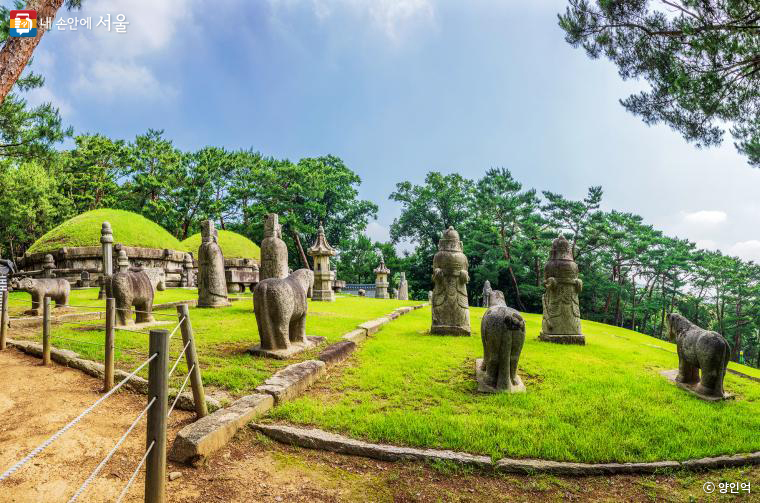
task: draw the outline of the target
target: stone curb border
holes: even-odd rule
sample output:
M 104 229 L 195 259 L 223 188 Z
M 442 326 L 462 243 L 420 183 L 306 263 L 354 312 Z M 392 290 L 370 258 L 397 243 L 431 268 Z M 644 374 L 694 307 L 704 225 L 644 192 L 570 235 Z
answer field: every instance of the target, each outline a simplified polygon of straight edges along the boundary
M 357 348 L 357 344 L 378 331 L 386 324 L 403 315 L 428 304 L 419 305 L 399 307 L 387 316 L 362 323 L 354 330 L 344 335 L 341 341 L 326 347 L 316 360 L 308 360 L 286 366 L 271 376 L 255 389 L 255 394 L 244 396 L 229 406 L 184 427 L 177 434 L 170 452 L 170 460 L 197 466 L 204 463 L 206 459 L 229 442 L 239 429 L 263 415 L 275 406 L 298 397 L 326 373 L 327 369 L 347 359 Z
M 249 425 L 253 430 L 279 442 L 304 448 L 316 449 L 386 461 L 402 461 L 406 460 L 435 462 L 446 461 L 458 464 L 501 473 L 532 475 L 539 474 L 582 476 L 615 475 L 622 474 L 653 474 L 682 469 L 695 471 L 760 464 L 760 451 L 754 453 L 712 457 L 683 461 L 668 461 L 633 463 L 585 463 L 563 462 L 534 459 L 514 459 L 506 458 L 493 462 L 490 457 L 446 450 L 412 448 L 381 444 L 372 444 L 317 429 L 307 429 L 284 425 L 254 424 Z

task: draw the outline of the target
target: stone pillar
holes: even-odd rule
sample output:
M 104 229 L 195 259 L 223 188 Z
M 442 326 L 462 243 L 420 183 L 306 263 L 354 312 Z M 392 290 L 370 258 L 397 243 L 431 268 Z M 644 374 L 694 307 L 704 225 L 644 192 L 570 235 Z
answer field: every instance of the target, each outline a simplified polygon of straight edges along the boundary
M 224 259 L 222 251 L 218 244 L 218 235 L 212 220 L 202 221 L 202 241 L 198 253 L 198 292 L 199 298 L 197 307 L 223 307 L 229 305 L 224 267 Z
M 408 293 L 408 283 L 406 279 L 405 272 L 400 272 L 400 280 L 398 290 L 398 300 L 409 300 Z
M 308 250 L 308 254 L 314 258 L 314 265 L 313 269 L 314 275 L 312 295 L 311 297 L 313 301 L 334 301 L 333 282 L 334 277 L 333 273 L 330 269 L 330 257 L 336 255 L 336 251 L 331 247 L 327 241 L 322 224 L 320 224 L 318 231 L 317 238 L 313 246 Z
M 195 287 L 195 278 L 193 260 L 191 253 L 186 253 L 184 257 L 182 276 L 182 287 Z
M 129 272 L 130 265 L 128 257 L 124 249 L 120 249 L 117 255 L 117 269 L 118 273 L 124 273 Z
M 100 241 L 102 246 L 102 270 L 100 280 L 100 290 L 98 296 L 99 299 L 105 299 L 106 295 L 105 290 L 105 283 L 106 277 L 113 274 L 113 236 L 110 222 L 104 221 L 101 228 L 101 237 Z
M 52 254 L 45 254 L 44 261 L 42 265 L 43 274 L 43 278 L 54 278 L 55 264 Z
M 469 280 L 468 269 L 468 261 L 462 250 L 462 245 L 457 232 L 450 226 L 443 234 L 433 261 L 433 274 L 432 278 L 434 285 L 432 304 L 432 320 L 431 333 L 443 335 L 460 335 L 469 336 L 471 332 L 467 290 L 466 286 Z
M 289 275 L 288 270 L 288 251 L 285 242 L 281 239 L 282 231 L 280 224 L 278 222 L 278 215 L 274 213 L 270 213 L 265 217 L 264 234 L 264 238 L 261 244 L 261 264 L 260 268 L 259 281 L 271 278 L 285 278 Z
M 544 274 L 546 291 L 542 298 L 543 311 L 542 326 L 539 340 L 558 343 L 585 345 L 585 338 L 581 331 L 581 326 L 578 295 L 582 288 L 582 282 L 578 277 L 578 267 L 574 260 L 570 243 L 563 236 L 559 236 L 552 244 L 550 259 L 545 265 Z
M 377 268 L 372 271 L 376 274 L 375 291 L 375 298 L 389 299 L 388 288 L 389 285 L 388 280 L 388 275 L 390 271 L 386 266 L 384 262 L 384 258 L 385 257 L 381 256 L 381 261 Z

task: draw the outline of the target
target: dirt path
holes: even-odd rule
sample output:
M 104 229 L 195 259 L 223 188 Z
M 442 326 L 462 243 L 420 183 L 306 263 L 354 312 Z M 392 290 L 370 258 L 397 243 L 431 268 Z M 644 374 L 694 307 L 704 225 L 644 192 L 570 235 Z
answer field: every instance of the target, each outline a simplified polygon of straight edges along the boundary
M 0 472 L 4 471 L 27 454 L 100 397 L 101 382 L 72 369 L 53 364 L 47 368 L 40 365 L 41 360 L 10 349 L 0 353 Z M 120 391 L 111 397 L 44 451 L 8 479 L 0 483 L 0 502 L 55 502 L 68 500 L 116 442 L 146 405 L 146 396 Z M 96 480 L 81 497 L 81 501 L 115 501 L 145 451 L 145 419 L 133 431 Z M 170 437 L 193 417 L 191 413 L 175 410 L 170 419 Z M 142 501 L 143 480 L 142 476 L 133 484 L 128 501 Z
M 183 476 L 167 483 L 168 501 L 180 503 L 211 502 L 532 502 L 558 501 L 641 502 L 664 501 L 760 501 L 760 466 L 695 474 L 686 472 L 667 476 L 628 476 L 579 478 L 544 476 L 502 476 L 461 471 L 445 466 L 434 467 L 418 463 L 389 463 L 280 445 L 245 429 L 203 467 L 195 468 L 169 464 L 168 471 L 179 471 Z M 4 470 L 26 454 L 99 397 L 100 382 L 77 371 L 56 365 L 46 368 L 40 366 L 40 360 L 9 349 L 0 353 L 0 472 Z M 145 396 L 122 392 L 108 400 L 87 419 L 68 432 L 44 453 L 0 485 L 0 502 L 66 502 L 146 404 Z M 114 501 L 142 455 L 144 447 L 144 424 L 140 424 L 80 501 Z M 706 482 L 752 482 L 752 494 L 707 496 L 701 486 Z M 175 411 L 170 424 L 170 438 L 193 417 L 189 412 Z M 143 476 L 134 483 L 128 501 L 142 502 Z

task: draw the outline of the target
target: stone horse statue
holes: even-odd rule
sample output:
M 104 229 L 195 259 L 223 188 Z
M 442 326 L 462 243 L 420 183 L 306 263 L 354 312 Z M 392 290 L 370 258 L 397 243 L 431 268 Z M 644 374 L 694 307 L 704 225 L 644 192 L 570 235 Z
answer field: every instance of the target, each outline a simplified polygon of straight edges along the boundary
M 55 301 L 55 308 L 63 308 L 69 306 L 70 285 L 67 280 L 60 278 L 39 278 L 22 277 L 11 279 L 10 286 L 12 290 L 23 291 L 31 294 L 32 300 L 32 309 L 25 311 L 26 315 L 38 316 L 42 314 L 42 303 L 44 297 L 48 297 Z
M 525 339 L 525 322 L 519 312 L 507 306 L 502 290 L 492 290 L 488 301 L 489 307 L 482 319 L 481 326 L 481 334 L 484 351 L 484 357 L 477 371 L 479 387 L 479 391 L 494 392 L 513 392 L 524 391 L 525 387 L 517 373 L 518 363 Z
M 679 361 L 679 367 L 676 381 L 688 385 L 696 385 L 694 392 L 709 397 L 724 398 L 723 382 L 730 355 L 730 348 L 728 343 L 722 335 L 716 332 L 702 329 L 679 314 L 672 313 L 667 316 L 670 338 L 676 342 Z

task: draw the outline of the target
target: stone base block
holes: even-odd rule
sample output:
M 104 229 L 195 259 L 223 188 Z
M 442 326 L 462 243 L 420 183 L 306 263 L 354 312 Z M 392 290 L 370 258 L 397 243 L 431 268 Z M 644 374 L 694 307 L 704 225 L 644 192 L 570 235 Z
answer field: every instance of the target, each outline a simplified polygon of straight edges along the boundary
M 336 364 L 348 358 L 350 355 L 357 347 L 355 342 L 348 340 L 344 340 L 326 347 L 319 355 L 317 359 L 324 362 L 329 366 Z
M 542 341 L 555 343 L 560 344 L 566 344 L 585 345 L 585 336 L 581 334 L 547 334 L 542 332 L 539 336 L 538 339 Z
M 203 304 L 200 302 L 198 302 L 197 307 L 200 308 L 221 308 L 228 307 L 232 304 L 231 303 L 228 299 L 227 301 L 222 303 L 208 304 Z
M 714 402 L 732 399 L 734 399 L 736 395 L 724 392 L 723 397 L 708 396 L 698 392 L 697 389 L 698 384 L 688 384 L 675 381 L 678 374 L 678 369 L 662 371 L 659 374 L 675 384 L 680 388 L 687 391 L 701 399 L 707 401 Z
M 459 326 L 433 325 L 430 330 L 430 334 L 435 335 L 463 336 L 470 336 L 471 334 L 469 327 L 466 328 Z
M 290 365 L 277 372 L 266 380 L 263 384 L 256 388 L 257 392 L 272 395 L 276 405 L 296 397 L 302 393 L 326 372 L 326 366 L 325 362 L 318 360 L 308 360 L 303 362 Z
M 291 357 L 306 350 L 311 349 L 325 342 L 326 342 L 326 337 L 318 336 L 306 336 L 306 339 L 304 343 L 292 343 L 288 348 L 272 350 L 266 349 L 262 349 L 260 344 L 249 349 L 247 352 L 255 356 L 259 356 L 283 360 L 289 359 Z
M 505 389 L 501 390 L 495 388 L 486 382 L 486 373 L 481 368 L 483 361 L 482 357 L 481 359 L 476 359 L 475 364 L 476 378 L 478 385 L 477 392 L 488 393 L 514 393 L 525 392 L 526 388 L 519 375 L 517 375 L 518 385 L 513 385 L 510 390 Z
M 176 325 L 178 321 L 157 320 L 150 322 L 134 323 L 136 322 L 131 323 L 127 325 L 119 325 L 117 320 L 116 328 L 121 330 L 132 331 L 139 331 L 148 328 L 170 325 Z
M 183 463 L 202 464 L 207 457 L 227 444 L 237 431 L 251 421 L 264 414 L 274 406 L 274 398 L 268 394 L 254 394 L 242 398 L 236 401 L 229 407 L 221 409 L 186 426 L 177 434 L 168 456 L 170 460 Z
M 335 301 L 335 296 L 333 290 L 318 290 L 314 289 L 312 295 L 312 301 L 318 301 L 331 302 Z
M 367 337 L 367 332 L 364 328 L 359 328 L 347 333 L 342 336 L 343 339 L 357 343 L 364 341 Z
M 382 327 L 382 326 L 390 321 L 390 319 L 386 317 L 382 317 L 377 319 L 371 320 L 358 325 L 357 328 L 365 330 L 368 336 L 372 335 L 378 332 Z

